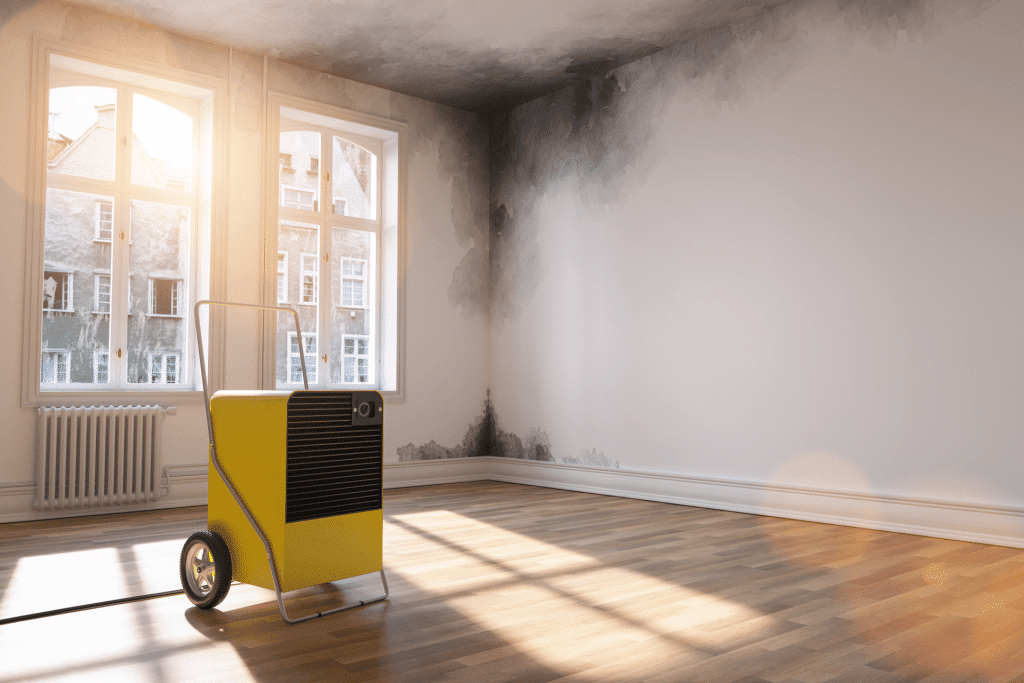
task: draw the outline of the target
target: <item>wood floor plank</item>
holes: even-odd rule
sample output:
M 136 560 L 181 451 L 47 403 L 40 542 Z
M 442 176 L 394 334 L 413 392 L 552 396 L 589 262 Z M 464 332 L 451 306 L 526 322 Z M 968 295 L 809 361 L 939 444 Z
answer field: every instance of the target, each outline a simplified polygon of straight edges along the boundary
M 200 611 L 178 596 L 0 626 L 0 680 L 12 683 L 43 681 L 303 681 L 318 680 L 473 683 L 547 682 L 741 683 L 1024 682 L 1024 554 L 1014 549 L 494 482 L 477 482 L 385 491 L 384 560 L 391 590 L 390 600 L 292 627 L 281 622 L 273 592 L 237 583 L 217 610 Z M 177 555 L 186 536 L 205 525 L 205 508 L 192 508 L 0 525 L 0 620 L 45 605 L 89 603 L 103 591 L 123 595 L 149 590 L 161 581 L 177 588 Z M 289 593 L 289 613 L 302 614 L 360 600 L 380 592 L 379 578 L 372 575 Z

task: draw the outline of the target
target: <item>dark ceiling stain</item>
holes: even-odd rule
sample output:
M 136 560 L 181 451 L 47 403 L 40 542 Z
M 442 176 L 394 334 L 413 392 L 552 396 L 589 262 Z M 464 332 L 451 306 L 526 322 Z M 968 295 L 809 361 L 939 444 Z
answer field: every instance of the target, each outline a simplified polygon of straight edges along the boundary
M 709 29 L 747 17 L 786 0 L 525 0 L 515 3 L 481 0 L 223 0 L 206 3 L 182 3 L 176 0 L 74 0 L 75 4 L 83 5 L 187 35 L 307 68 L 471 111 L 491 112 L 511 107 L 570 85 L 576 77 L 595 75 L 689 39 Z
M 9 21 L 22 12 L 42 2 L 42 0 L 3 0 L 0 4 L 0 29 L 2 29 Z

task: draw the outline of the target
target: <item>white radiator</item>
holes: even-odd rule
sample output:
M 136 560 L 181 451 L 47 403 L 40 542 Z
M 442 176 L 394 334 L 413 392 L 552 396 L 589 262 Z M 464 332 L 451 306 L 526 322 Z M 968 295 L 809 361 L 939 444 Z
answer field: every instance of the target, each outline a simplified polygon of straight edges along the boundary
M 157 500 L 160 493 L 160 456 L 162 409 L 157 406 L 108 406 L 104 407 L 46 407 L 38 409 L 37 462 L 35 508 L 43 510 L 138 503 Z

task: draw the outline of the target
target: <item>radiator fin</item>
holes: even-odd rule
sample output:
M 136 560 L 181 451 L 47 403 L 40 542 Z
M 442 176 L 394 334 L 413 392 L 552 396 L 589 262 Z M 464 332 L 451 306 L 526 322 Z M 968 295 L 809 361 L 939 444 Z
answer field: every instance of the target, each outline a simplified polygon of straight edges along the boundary
M 46 407 L 38 409 L 36 492 L 34 506 L 41 510 L 49 510 L 148 502 L 159 499 L 160 427 L 164 410 L 157 406 L 97 406 L 93 407 Z
M 286 472 L 286 523 L 382 509 L 382 465 L 383 425 L 352 425 L 352 392 L 338 391 L 305 391 L 293 393 L 288 402 Z

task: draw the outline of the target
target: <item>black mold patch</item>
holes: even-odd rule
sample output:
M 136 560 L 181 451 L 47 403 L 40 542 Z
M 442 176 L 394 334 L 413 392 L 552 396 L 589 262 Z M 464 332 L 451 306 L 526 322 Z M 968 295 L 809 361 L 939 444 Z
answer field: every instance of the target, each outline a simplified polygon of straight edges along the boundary
M 498 429 L 494 409 L 489 397 L 490 391 L 485 401 L 483 414 L 474 424 L 470 425 L 462 443 L 450 448 L 442 446 L 433 441 L 418 447 L 411 444 L 398 448 L 399 462 L 487 456 L 554 462 L 549 438 L 545 432 L 538 429 L 531 432 L 524 438 Z
M 531 432 L 523 439 L 514 434 L 498 430 L 495 456 L 507 458 L 555 462 L 551 452 L 550 441 L 546 433 L 538 429 Z
M 438 179 L 442 185 L 451 182 L 451 219 L 457 242 L 468 249 L 453 273 L 448 289 L 449 303 L 471 315 L 487 316 L 490 297 L 490 285 L 488 255 L 489 246 L 488 199 L 488 168 L 482 152 L 486 145 L 487 133 L 481 116 L 432 103 L 417 102 L 399 94 L 391 94 L 391 109 L 392 117 L 414 122 L 410 129 L 410 147 L 413 154 L 432 155 L 436 143 Z
M 493 454 L 495 448 L 496 434 L 494 412 L 489 396 L 485 401 L 483 415 L 474 423 L 470 425 L 462 443 L 450 448 L 439 445 L 433 440 L 427 444 L 419 447 L 409 444 L 398 449 L 399 462 L 486 456 Z

